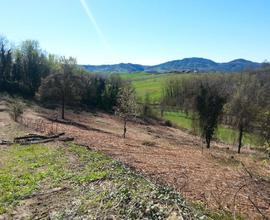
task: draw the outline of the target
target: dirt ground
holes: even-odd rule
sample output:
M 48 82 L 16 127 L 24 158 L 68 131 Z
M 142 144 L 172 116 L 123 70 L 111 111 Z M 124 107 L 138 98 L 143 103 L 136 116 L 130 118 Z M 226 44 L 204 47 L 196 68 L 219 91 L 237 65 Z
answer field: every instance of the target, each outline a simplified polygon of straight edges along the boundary
M 76 142 L 89 146 L 89 148 L 103 152 L 115 159 L 119 160 L 157 182 L 171 186 L 181 193 L 188 201 L 198 204 L 204 204 L 207 208 L 227 210 L 233 213 L 239 213 L 249 219 L 268 219 L 270 215 L 270 162 L 258 152 L 243 151 L 242 155 L 237 155 L 233 146 L 229 146 L 213 142 L 211 150 L 202 149 L 202 144 L 199 138 L 174 128 L 166 127 L 159 125 L 152 125 L 141 123 L 128 122 L 127 135 L 127 139 L 122 139 L 122 122 L 116 117 L 102 113 L 94 114 L 82 112 L 78 113 L 67 112 L 66 117 L 67 121 L 53 122 L 49 119 L 56 117 L 57 112 L 38 108 L 34 110 L 29 110 L 24 113 L 21 123 L 27 126 L 44 132 L 55 131 L 62 131 L 75 138 Z

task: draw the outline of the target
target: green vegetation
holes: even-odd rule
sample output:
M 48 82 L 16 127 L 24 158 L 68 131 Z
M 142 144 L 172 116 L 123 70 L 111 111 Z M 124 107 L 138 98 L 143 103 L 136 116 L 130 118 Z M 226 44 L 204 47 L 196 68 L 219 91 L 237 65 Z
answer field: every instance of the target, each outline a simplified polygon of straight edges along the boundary
M 201 75 L 187 74 L 151 74 L 140 72 L 142 73 L 120 74 L 121 78 L 126 79 L 131 81 L 136 91 L 137 97 L 140 102 L 144 102 L 145 97 L 148 96 L 151 104 L 159 104 L 163 93 L 163 89 L 167 82 L 171 80 L 175 81 L 185 79 L 191 79 L 194 77 L 198 77 Z M 179 111 L 164 111 L 164 119 L 170 120 L 174 124 L 180 127 L 194 132 L 194 129 L 192 125 L 192 118 L 188 116 L 183 112 Z M 219 125 L 215 137 L 220 140 L 226 143 L 231 144 L 237 144 L 238 138 L 238 133 L 235 128 L 230 127 L 232 126 Z M 263 144 L 261 139 L 258 135 L 245 131 L 243 135 L 243 144 L 250 146 L 260 146 Z M 156 107 L 152 110 L 159 115 L 160 110 Z M 219 76 L 214 74 L 212 77 L 216 78 Z M 237 80 L 237 75 L 232 79 L 233 80 Z
M 139 101 L 143 101 L 144 98 L 148 93 L 150 98 L 151 103 L 160 103 L 160 102 L 162 95 L 164 86 L 167 80 L 176 78 L 180 79 L 185 78 L 191 78 L 195 76 L 196 75 L 190 74 L 176 74 L 172 73 L 168 74 L 153 74 L 142 72 L 138 73 L 126 73 L 120 74 L 121 78 L 127 80 L 131 81 L 136 91 Z
M 126 80 L 130 80 L 136 91 L 139 101 L 143 101 L 144 98 L 146 94 L 149 94 L 151 103 L 159 103 L 161 99 L 162 95 L 162 91 L 165 83 L 168 79 L 175 77 L 180 78 L 192 77 L 192 74 L 153 74 L 142 72 L 138 73 L 134 73 L 130 74 L 131 73 L 124 74 L 120 74 L 121 78 Z
M 160 100 L 162 95 L 162 90 L 163 84 L 169 76 L 170 75 L 151 75 L 151 76 L 146 78 L 144 77 L 132 81 L 132 83 L 136 91 L 138 99 L 141 101 L 142 101 L 146 94 L 149 94 L 151 102 L 154 103 L 159 103 Z
M 171 112 L 168 111 L 164 112 L 164 118 L 171 121 L 173 123 L 181 128 L 187 129 L 188 131 L 195 132 L 196 129 L 193 128 L 193 124 L 191 116 L 187 116 L 185 113 L 180 111 L 176 112 Z M 236 131 L 234 129 L 220 125 L 216 133 L 216 137 L 217 139 L 229 144 L 236 144 L 237 142 L 238 135 Z M 261 144 L 261 139 L 257 136 L 253 134 L 245 133 L 244 132 L 244 136 L 243 141 L 244 145 L 253 146 L 260 146 Z
M 235 216 L 230 212 L 226 210 L 218 209 L 207 209 L 204 204 L 200 202 L 193 203 L 194 206 L 199 210 L 200 210 L 206 214 L 210 219 L 219 220 L 243 220 L 246 219 L 242 216 L 236 213 Z
M 150 77 L 153 75 L 143 72 L 140 72 L 136 73 L 122 73 L 118 75 L 120 75 L 122 79 L 127 80 L 135 80 L 140 79 L 138 80 L 149 78 L 150 75 Z
M 48 145 L 38 145 L 24 146 L 14 145 L 7 148 L 0 148 L 0 214 L 6 213 L 11 214 L 12 212 L 20 202 L 28 198 L 37 197 L 50 190 L 56 189 L 69 189 L 68 193 L 59 198 L 56 193 L 54 203 L 63 204 L 56 209 L 53 217 L 58 218 L 66 218 L 74 216 L 91 216 L 94 218 L 99 218 L 112 215 L 117 218 L 142 219 L 140 218 L 153 219 L 163 219 L 181 210 L 181 214 L 189 219 L 196 219 L 195 215 L 203 216 L 194 209 L 189 207 L 183 199 L 176 193 L 170 189 L 154 185 L 143 177 L 139 176 L 128 169 L 118 162 L 111 159 L 104 155 L 73 144 L 64 146 Z M 52 205 L 45 197 L 44 201 L 48 206 Z M 68 203 L 72 207 L 66 207 Z M 76 204 L 72 202 L 76 200 Z
M 149 96 L 151 103 L 157 103 L 159 104 L 161 100 L 163 91 L 165 85 L 168 80 L 177 78 L 178 79 L 192 78 L 193 77 L 197 75 L 191 74 L 177 74 L 173 73 L 165 74 L 153 74 L 144 72 L 140 72 L 138 73 L 122 73 L 118 75 L 122 78 L 122 79 L 130 81 L 134 87 L 136 91 L 137 99 L 138 97 L 139 101 L 143 101 L 146 95 L 150 95 Z
M 18 145 L 14 145 L 8 148 L 1 148 L 0 151 L 1 158 L 0 175 L 0 214 L 4 213 L 12 206 L 18 204 L 18 201 L 30 195 L 37 190 L 40 182 L 45 179 L 50 179 L 52 186 L 58 185 L 61 180 L 68 175 L 63 168 L 67 161 L 66 157 L 62 157 L 63 152 L 61 150 L 45 147 L 41 145 L 32 145 L 23 147 Z
M 179 111 L 180 112 L 170 112 L 166 111 L 165 113 L 164 111 L 164 118 L 168 120 L 169 120 L 175 124 L 180 127 L 191 131 L 192 129 L 192 119 L 184 113 Z

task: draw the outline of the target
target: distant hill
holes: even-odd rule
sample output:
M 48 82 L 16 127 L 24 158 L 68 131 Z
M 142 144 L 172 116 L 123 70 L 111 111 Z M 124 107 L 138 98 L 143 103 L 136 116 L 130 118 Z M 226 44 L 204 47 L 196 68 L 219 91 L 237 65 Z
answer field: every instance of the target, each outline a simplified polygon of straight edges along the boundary
M 110 72 L 117 73 L 126 72 L 130 73 L 135 72 L 139 72 L 146 71 L 144 70 L 148 67 L 146 66 L 141 65 L 137 64 L 126 63 L 119 63 L 121 64 L 107 65 L 83 65 L 84 68 L 92 72 Z
M 109 73 L 117 73 L 126 72 L 130 73 L 137 72 L 141 72 L 143 71 L 153 73 L 176 72 L 238 72 L 243 71 L 247 69 L 256 69 L 260 67 L 261 63 L 254 62 L 243 59 L 238 59 L 231 61 L 227 63 L 218 63 L 208 59 L 202 58 L 186 58 L 184 59 L 171 61 L 157 65 L 151 66 L 145 66 L 137 64 L 127 63 L 123 63 L 111 65 L 83 65 L 84 68 L 92 72 Z

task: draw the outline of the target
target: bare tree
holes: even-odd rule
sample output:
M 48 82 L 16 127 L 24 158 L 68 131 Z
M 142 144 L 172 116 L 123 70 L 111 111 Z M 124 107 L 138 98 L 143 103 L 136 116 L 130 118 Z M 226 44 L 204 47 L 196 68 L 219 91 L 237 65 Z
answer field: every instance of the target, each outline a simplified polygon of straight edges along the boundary
M 270 158 L 270 111 L 266 111 L 261 114 L 260 115 L 259 120 L 260 130 L 260 134 L 265 142 L 266 142 L 267 146 L 267 151 L 269 155 Z
M 238 138 L 238 153 L 241 152 L 243 136 L 245 131 L 248 131 L 252 126 L 252 124 L 256 119 L 258 112 L 257 103 L 259 87 L 255 76 L 246 73 L 245 75 L 241 75 L 241 79 L 236 91 L 233 96 L 231 100 L 228 104 L 229 113 L 234 116 L 233 125 L 239 132 Z
M 20 100 L 16 99 L 15 99 L 10 103 L 8 104 L 9 114 L 12 119 L 16 122 L 17 122 L 19 117 L 23 114 L 25 106 L 24 105 Z
M 61 118 L 64 119 L 65 117 L 65 108 L 66 104 L 70 104 L 80 99 L 81 78 L 75 74 L 76 68 L 76 60 L 73 58 L 62 58 L 61 60 L 60 69 L 58 73 L 51 75 L 44 79 L 39 89 L 39 94 L 42 101 L 56 101 L 61 103 Z
M 124 124 L 123 131 L 123 138 L 127 137 L 126 136 L 127 126 L 127 121 L 132 118 L 136 116 L 137 105 L 136 104 L 135 92 L 133 88 L 132 89 L 129 85 L 124 87 L 123 87 L 120 92 L 120 94 L 117 100 L 116 114 L 120 116 L 123 120 Z

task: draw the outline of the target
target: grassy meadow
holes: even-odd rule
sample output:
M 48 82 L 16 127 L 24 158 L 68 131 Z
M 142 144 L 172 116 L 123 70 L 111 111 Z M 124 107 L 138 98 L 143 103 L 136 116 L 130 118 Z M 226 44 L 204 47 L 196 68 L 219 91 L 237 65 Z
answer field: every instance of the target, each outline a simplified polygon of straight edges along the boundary
M 147 94 L 149 95 L 150 102 L 154 104 L 158 104 L 162 96 L 164 84 L 171 78 L 176 77 L 182 78 L 189 77 L 194 77 L 194 74 L 152 74 L 142 72 L 138 73 L 124 73 L 119 75 L 126 80 L 130 80 L 136 91 L 139 102 L 143 102 L 144 99 Z M 165 111 L 164 114 L 164 119 L 169 120 L 174 124 L 181 128 L 195 132 L 192 124 L 192 119 L 184 113 L 179 111 L 178 112 L 170 111 Z M 230 128 L 220 125 L 215 136 L 219 140 L 229 144 L 237 144 L 238 133 L 234 129 Z M 259 138 L 252 134 L 245 133 L 243 140 L 244 145 L 249 146 L 258 146 L 261 144 Z
M 130 80 L 136 91 L 137 96 L 140 101 L 143 101 L 146 95 L 148 94 L 150 99 L 151 103 L 159 103 L 162 96 L 163 90 L 164 85 L 168 79 L 176 77 L 182 78 L 191 77 L 193 76 L 190 74 L 155 74 L 145 73 L 141 73 L 125 74 L 121 74 L 121 77 L 126 80 Z
M 165 112 L 164 114 L 164 118 L 171 121 L 174 124 L 189 131 L 196 132 L 197 132 L 194 128 L 191 117 L 187 116 L 185 113 L 178 111 L 180 112 Z M 236 145 L 238 140 L 238 134 L 234 129 L 220 125 L 215 135 L 215 137 L 219 140 L 229 144 L 233 144 Z M 247 133 L 244 133 L 243 142 L 244 145 L 249 146 L 257 146 L 261 145 L 259 137 L 255 135 Z

